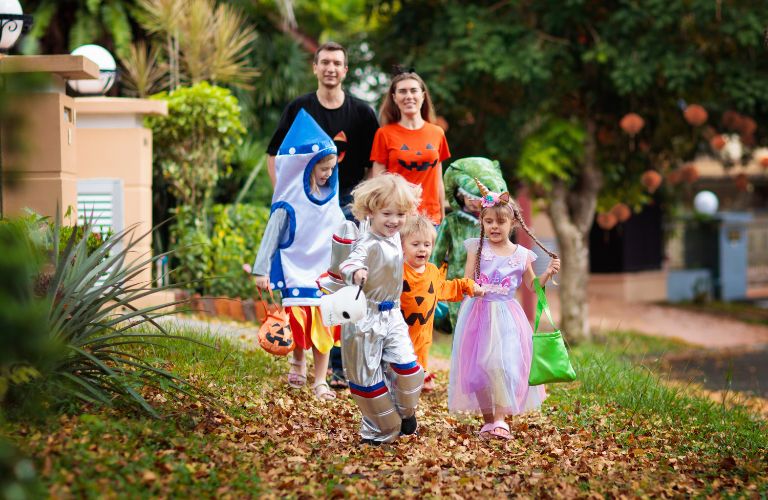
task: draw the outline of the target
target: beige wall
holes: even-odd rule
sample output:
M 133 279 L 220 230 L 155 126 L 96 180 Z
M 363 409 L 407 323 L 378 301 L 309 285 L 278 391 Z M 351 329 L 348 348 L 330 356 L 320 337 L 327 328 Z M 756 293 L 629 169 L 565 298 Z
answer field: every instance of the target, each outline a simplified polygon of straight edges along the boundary
M 77 194 L 77 170 L 76 155 L 77 133 L 75 126 L 75 103 L 73 99 L 63 94 L 52 93 L 48 94 L 42 93 L 15 97 L 10 105 L 19 107 L 26 119 L 22 125 L 25 129 L 24 133 L 14 135 L 24 138 L 25 142 L 21 147 L 21 152 L 14 156 L 4 155 L 4 168 L 6 172 L 11 169 L 20 171 L 19 181 L 12 188 L 3 182 L 3 203 L 4 213 L 8 216 L 18 215 L 26 206 L 42 215 L 55 216 L 58 204 L 64 213 L 69 205 L 73 207 L 73 215 L 76 216 Z
M 124 224 L 126 228 L 135 225 L 134 237 L 136 238 L 150 231 L 152 227 L 152 140 L 151 131 L 143 128 L 114 129 L 78 128 L 79 140 L 77 150 L 79 179 L 98 178 L 122 178 L 124 185 Z M 147 236 L 139 241 L 136 247 L 136 258 L 148 258 L 151 250 L 151 236 Z M 148 282 L 151 278 L 151 271 L 148 267 L 137 279 L 141 282 Z

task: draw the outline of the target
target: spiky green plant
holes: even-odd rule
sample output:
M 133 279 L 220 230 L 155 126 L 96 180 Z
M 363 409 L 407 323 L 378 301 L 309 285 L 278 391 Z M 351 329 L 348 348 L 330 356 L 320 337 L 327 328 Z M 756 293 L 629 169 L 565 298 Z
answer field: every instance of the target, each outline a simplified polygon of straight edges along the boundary
M 6 405 L 24 400 L 25 392 L 40 389 L 45 396 L 56 397 L 71 395 L 88 402 L 112 406 L 123 405 L 141 409 L 156 417 L 159 411 L 142 396 L 142 388 L 152 387 L 172 397 L 195 396 L 197 391 L 184 379 L 135 354 L 132 348 L 144 345 L 154 345 L 157 338 L 191 341 L 187 337 L 169 335 L 157 319 L 172 313 L 177 302 L 140 306 L 169 286 L 152 287 L 152 283 L 139 281 L 143 271 L 165 255 L 136 255 L 136 244 L 151 232 L 134 237 L 134 226 L 116 233 L 94 250 L 88 248 L 89 224 L 82 238 L 70 238 L 62 250 L 59 245 L 61 225 L 57 220 L 45 241 L 52 246 L 41 245 L 32 238 L 32 232 L 49 230 L 44 220 L 41 224 L 31 224 L 32 231 L 22 232 L 17 230 L 8 232 L 28 240 L 21 245 L 31 249 L 30 256 L 45 254 L 49 260 L 48 265 L 38 266 L 47 275 L 43 281 L 37 276 L 28 276 L 29 282 L 44 283 L 44 287 L 25 286 L 15 296 L 23 302 L 45 304 L 48 309 L 44 334 L 40 341 L 56 346 L 56 350 L 47 349 L 48 356 L 42 364 L 39 356 L 26 361 L 40 373 L 30 383 L 13 386 L 14 395 L 6 401 Z M 0 225 L 3 231 L 10 223 L 4 220 Z M 36 290 L 39 296 L 33 296 L 28 290 Z
M 143 40 L 130 45 L 126 58 L 121 58 L 123 88 L 126 94 L 144 98 L 161 90 L 163 81 L 168 73 L 169 65 L 161 59 L 161 50 L 155 45 L 148 46 Z

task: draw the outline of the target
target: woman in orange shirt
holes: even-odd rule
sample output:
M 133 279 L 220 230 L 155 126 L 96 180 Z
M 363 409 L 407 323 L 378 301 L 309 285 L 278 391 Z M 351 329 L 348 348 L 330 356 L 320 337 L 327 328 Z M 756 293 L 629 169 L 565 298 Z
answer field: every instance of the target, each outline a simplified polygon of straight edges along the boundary
M 415 72 L 403 72 L 393 78 L 380 110 L 381 127 L 376 133 L 371 153 L 372 175 L 376 176 L 386 171 L 399 174 L 412 183 L 420 185 L 423 189 L 422 200 L 418 210 L 430 218 L 435 225 L 439 224 L 444 216 L 444 205 L 445 195 L 443 185 L 442 162 L 451 156 L 443 129 L 434 124 L 434 111 L 431 99 L 424 81 Z

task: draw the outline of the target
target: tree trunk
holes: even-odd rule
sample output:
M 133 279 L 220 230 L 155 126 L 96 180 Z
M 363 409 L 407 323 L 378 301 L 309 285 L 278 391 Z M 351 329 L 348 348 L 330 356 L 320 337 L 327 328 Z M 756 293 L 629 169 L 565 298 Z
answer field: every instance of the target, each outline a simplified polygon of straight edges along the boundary
M 596 164 L 595 122 L 587 117 L 586 122 L 587 136 L 585 142 L 585 154 L 581 172 L 574 186 L 569 186 L 559 180 L 555 181 L 548 209 L 557 238 L 562 260 L 560 277 L 561 328 L 569 338 L 580 341 L 589 339 L 591 335 L 589 327 L 587 284 L 589 276 L 589 253 L 588 238 L 595 213 L 598 193 L 602 184 L 602 176 Z

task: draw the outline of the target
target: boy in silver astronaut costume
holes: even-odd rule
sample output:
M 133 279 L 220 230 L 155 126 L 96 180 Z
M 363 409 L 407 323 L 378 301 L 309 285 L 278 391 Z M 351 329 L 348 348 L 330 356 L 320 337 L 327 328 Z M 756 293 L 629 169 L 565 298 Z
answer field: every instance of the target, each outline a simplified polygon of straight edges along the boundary
M 386 238 L 366 231 L 358 240 L 348 258 L 340 268 L 345 281 L 351 284 L 354 273 L 360 269 L 368 269 L 368 276 L 364 283 L 363 288 L 368 304 L 367 314 L 361 321 L 342 326 L 342 356 L 345 373 L 351 392 L 363 415 L 360 432 L 364 442 L 371 444 L 394 441 L 400 433 L 411 434 L 416 430 L 415 413 L 423 383 L 424 372 L 417 363 L 407 326 L 400 311 L 399 298 L 402 292 L 403 259 L 399 234 Z
M 375 231 L 375 221 L 371 228 L 361 224 L 361 233 L 348 256 L 340 265 L 338 273 L 348 285 L 360 284 L 354 276 L 363 269 L 367 274 L 360 285 L 368 303 L 365 316 L 357 322 L 343 324 L 341 335 L 343 364 L 350 391 L 362 414 L 360 433 L 364 444 L 376 445 L 394 441 L 401 434 L 414 434 L 417 425 L 415 412 L 424 380 L 424 373 L 417 361 L 404 319 L 400 310 L 399 299 L 402 292 L 403 257 L 400 236 L 397 230 L 386 236 Z M 356 190 L 354 211 L 361 220 L 381 209 L 375 206 L 362 207 L 365 198 L 378 199 L 387 197 L 381 194 L 391 192 L 412 204 L 411 211 L 418 205 L 419 189 L 397 176 L 383 175 L 360 184 Z M 348 251 L 349 246 L 337 245 L 334 241 L 334 251 Z M 345 229 L 340 227 L 340 233 L 349 234 Z M 333 256 L 331 262 L 338 262 Z

